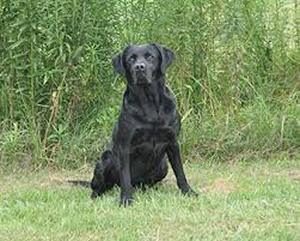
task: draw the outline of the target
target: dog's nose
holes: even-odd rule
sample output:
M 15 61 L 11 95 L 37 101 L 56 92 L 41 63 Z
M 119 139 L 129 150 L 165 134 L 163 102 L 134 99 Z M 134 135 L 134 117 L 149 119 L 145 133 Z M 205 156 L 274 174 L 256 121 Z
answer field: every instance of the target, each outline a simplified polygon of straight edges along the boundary
M 134 68 L 135 68 L 136 71 L 144 71 L 145 69 L 145 64 L 143 63 L 137 63 Z

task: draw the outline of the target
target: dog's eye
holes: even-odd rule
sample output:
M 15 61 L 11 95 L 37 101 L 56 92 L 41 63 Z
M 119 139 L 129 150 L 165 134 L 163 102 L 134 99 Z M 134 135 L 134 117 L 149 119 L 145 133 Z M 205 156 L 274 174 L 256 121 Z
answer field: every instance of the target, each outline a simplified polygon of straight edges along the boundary
M 128 62 L 134 62 L 136 60 L 136 56 L 134 55 L 132 55 L 132 56 L 128 58 Z
M 145 58 L 149 61 L 153 59 L 155 57 L 149 53 L 146 53 L 145 56 Z

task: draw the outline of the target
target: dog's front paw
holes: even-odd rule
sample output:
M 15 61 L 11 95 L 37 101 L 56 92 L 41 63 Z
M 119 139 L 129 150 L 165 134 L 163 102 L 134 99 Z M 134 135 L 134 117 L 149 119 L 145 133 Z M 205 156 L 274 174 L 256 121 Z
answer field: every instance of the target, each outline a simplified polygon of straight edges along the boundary
M 123 196 L 125 197 L 121 197 L 120 203 L 119 205 L 123 207 L 127 207 L 131 205 L 132 205 L 132 204 L 134 200 L 132 197 L 131 197 Z
M 190 197 L 195 197 L 199 196 L 199 193 L 198 193 L 192 189 L 190 188 L 186 190 L 183 190 L 182 192 L 183 194 Z
M 94 200 L 100 195 L 95 191 L 94 190 L 91 194 L 91 196 L 90 196 L 92 200 Z

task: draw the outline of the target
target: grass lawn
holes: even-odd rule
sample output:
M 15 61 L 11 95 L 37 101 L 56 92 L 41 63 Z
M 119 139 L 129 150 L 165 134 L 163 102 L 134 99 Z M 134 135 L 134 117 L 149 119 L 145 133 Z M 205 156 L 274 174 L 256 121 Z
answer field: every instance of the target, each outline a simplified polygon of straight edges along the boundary
M 94 240 L 220 240 L 300 240 L 300 163 L 297 159 L 280 161 L 232 163 L 220 164 L 213 163 L 191 164 L 185 166 L 186 172 L 194 189 L 202 193 L 198 198 L 181 196 L 176 186 L 174 177 L 171 173 L 163 183 L 145 192 L 139 191 L 135 192 L 136 201 L 133 206 L 125 209 L 118 206 L 119 190 L 116 188 L 103 197 L 94 202 L 89 199 L 90 190 L 70 185 L 66 181 L 70 179 L 90 179 L 91 171 L 88 167 L 75 171 L 53 171 L 45 170 L 34 173 L 16 173 L 8 175 L 2 174 L 0 178 L 0 240 Z

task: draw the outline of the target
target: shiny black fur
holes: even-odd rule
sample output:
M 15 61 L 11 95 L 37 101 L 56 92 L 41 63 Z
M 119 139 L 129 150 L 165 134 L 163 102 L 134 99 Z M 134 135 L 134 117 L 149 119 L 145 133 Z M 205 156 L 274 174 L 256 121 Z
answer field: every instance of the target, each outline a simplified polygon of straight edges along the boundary
M 123 101 L 120 114 L 113 131 L 111 145 L 103 153 L 94 170 L 94 174 L 91 185 L 93 191 L 91 197 L 95 198 L 101 195 L 115 185 L 121 186 L 121 196 L 120 204 L 126 206 L 130 204 L 133 200 L 133 187 L 136 186 L 152 185 L 162 180 L 167 174 L 168 169 L 167 160 L 168 159 L 177 179 L 178 186 L 184 194 L 196 194 L 191 188 L 188 183 L 185 176 L 180 156 L 180 152 L 177 138 L 180 128 L 180 118 L 176 108 L 176 104 L 174 96 L 165 83 L 165 73 L 168 66 L 170 66 L 174 58 L 173 52 L 169 49 L 156 44 L 149 44 L 145 45 L 130 45 L 113 59 L 113 65 L 115 70 L 126 77 L 127 83 L 127 87 L 123 97 Z

